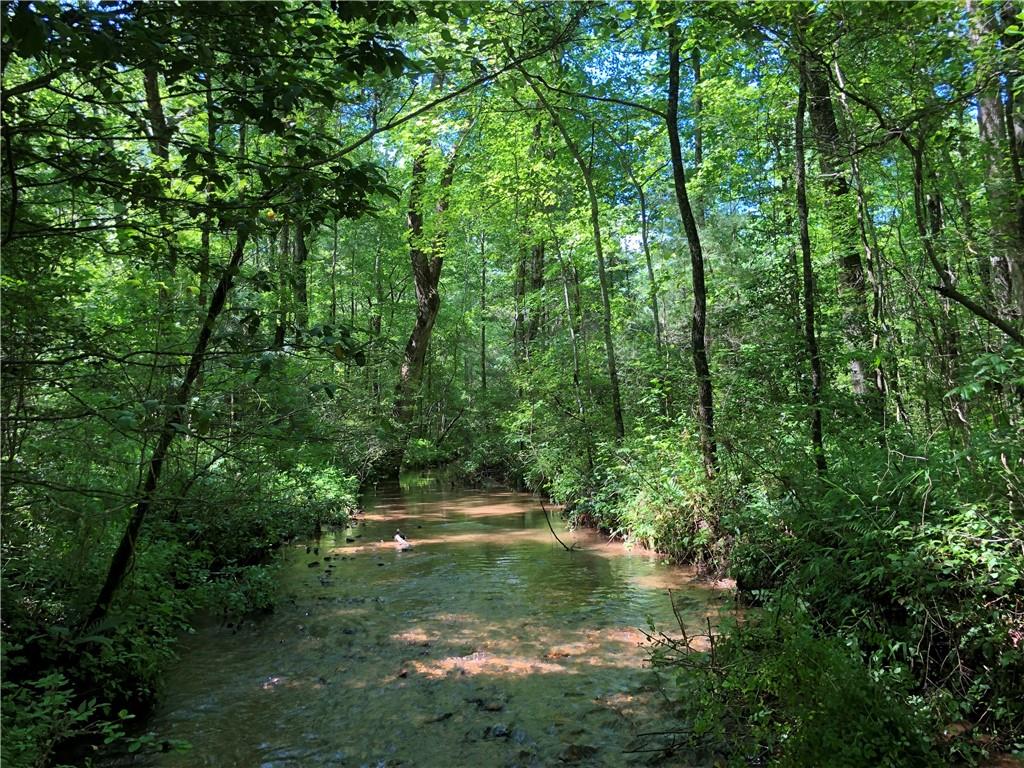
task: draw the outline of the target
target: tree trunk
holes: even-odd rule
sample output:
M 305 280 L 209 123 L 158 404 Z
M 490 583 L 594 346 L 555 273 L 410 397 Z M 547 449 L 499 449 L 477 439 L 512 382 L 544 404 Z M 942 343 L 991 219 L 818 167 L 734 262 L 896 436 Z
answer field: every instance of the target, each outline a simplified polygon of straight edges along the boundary
M 871 347 L 866 283 L 856 227 L 855 202 L 851 198 L 851 187 L 841 166 L 847 151 L 839 131 L 832 100 L 828 75 L 821 62 L 810 60 L 806 68 L 809 112 L 816 145 L 823 184 L 828 194 L 825 212 L 840 258 L 840 294 L 842 305 L 842 321 L 846 340 L 852 349 L 849 371 L 853 393 L 863 402 L 872 418 L 880 423 L 882 419 L 881 398 L 876 386 L 869 386 L 870 377 L 864 356 Z
M 286 295 L 288 283 L 287 278 L 288 268 L 287 266 L 290 248 L 289 229 L 289 224 L 285 223 L 280 232 L 280 245 L 275 253 L 275 244 L 271 244 L 271 257 L 278 272 L 277 309 L 273 349 L 283 349 L 286 336 L 287 314 L 288 303 Z
M 301 339 L 308 327 L 309 306 L 308 297 L 308 282 L 307 269 L 308 251 L 306 238 L 308 225 L 303 222 L 297 222 L 295 226 L 295 236 L 292 260 L 291 280 L 292 284 L 292 293 L 295 301 L 294 320 L 297 339 Z
M 487 392 L 487 357 L 486 334 L 486 321 L 485 317 L 486 309 L 486 237 L 481 233 L 480 240 L 480 382 L 481 392 Z
M 520 244 L 516 259 L 516 268 L 513 286 L 514 321 L 513 326 L 513 354 L 516 361 L 520 362 L 526 359 L 527 353 L 525 338 L 526 318 L 526 259 L 524 247 Z
M 207 349 L 219 316 L 224 307 L 236 273 L 241 264 L 248 235 L 248 227 L 239 227 L 235 247 L 230 261 L 215 290 L 184 377 L 170 401 L 144 480 L 138 492 L 138 500 L 111 563 L 103 585 L 92 610 L 81 629 L 91 626 L 105 617 L 132 563 L 140 530 L 151 507 L 169 449 L 174 438 L 184 421 L 184 414 L 192 392 L 193 385 L 199 375 Z
M 882 279 L 882 259 L 875 246 L 878 242 L 873 236 L 873 226 L 861 177 L 857 148 L 858 141 L 852 114 L 845 93 L 845 84 L 841 69 L 836 61 L 834 68 L 837 83 L 840 87 L 839 100 L 846 118 L 852 151 L 850 155 L 851 179 L 855 193 L 857 230 L 867 266 L 867 275 L 871 290 L 870 322 L 869 327 L 872 357 L 878 361 L 872 370 L 874 390 L 868 397 L 868 405 L 880 426 L 884 426 L 886 413 L 886 399 L 888 395 L 888 385 L 884 367 L 882 363 L 882 306 L 883 302 Z M 884 432 L 879 432 L 880 439 L 884 442 Z
M 382 268 L 382 246 L 378 245 L 374 257 L 374 280 L 375 302 L 370 321 L 370 329 L 376 346 L 380 344 L 382 331 L 382 318 L 384 299 L 384 294 Z M 381 396 L 381 386 L 380 381 L 381 373 L 379 364 L 373 366 L 373 389 L 375 401 L 379 406 Z
M 691 64 L 694 83 L 694 92 L 692 98 L 693 135 L 694 143 L 694 175 L 700 174 L 703 164 L 703 151 L 702 114 L 703 104 L 699 89 L 702 80 L 701 61 L 701 55 L 699 47 L 694 47 L 691 51 Z M 705 223 L 705 209 L 703 195 L 697 194 L 694 199 L 694 216 L 699 229 L 703 228 Z
M 1016 143 L 1007 139 L 1014 134 L 1013 125 L 1007 126 L 998 77 L 982 70 L 983 75 L 990 75 L 984 82 L 978 97 L 977 120 L 982 149 L 986 164 L 985 187 L 989 211 L 991 296 L 998 312 L 1004 318 L 1024 316 L 1024 266 L 1017 251 L 1019 245 L 1018 210 L 1020 195 L 1015 187 L 1012 172 L 1012 159 Z M 969 0 L 967 8 L 970 15 L 970 41 L 979 60 L 985 60 L 995 47 L 994 30 L 996 22 L 991 6 Z M 1010 117 L 1013 121 L 1013 108 L 1011 100 Z
M 669 78 L 666 119 L 675 192 L 691 258 L 691 274 L 693 293 L 693 309 L 691 327 L 691 343 L 693 360 L 698 387 L 698 420 L 700 435 L 700 445 L 706 474 L 710 479 L 717 473 L 717 448 L 714 427 L 713 390 L 708 358 L 706 331 L 707 305 L 703 254 L 697 224 L 688 195 L 678 125 L 679 82 L 680 62 L 678 25 L 669 27 Z
M 338 234 L 338 223 L 336 218 L 333 223 L 333 234 L 331 264 L 331 292 L 330 319 L 332 326 L 336 324 L 337 320 L 337 280 Z
M 810 392 L 812 444 L 816 469 L 819 475 L 823 475 L 828 471 L 823 443 L 821 396 L 824 378 L 816 335 L 815 300 L 815 282 L 808 222 L 808 206 L 806 194 L 806 173 L 804 149 L 804 124 L 806 108 L 806 91 L 805 60 L 801 54 L 799 68 L 800 77 L 795 125 L 795 176 L 797 208 L 799 223 L 799 238 L 802 257 L 804 324 L 805 345 L 811 368 L 811 388 Z
M 411 417 L 410 407 L 419 389 L 430 339 L 440 306 L 440 296 L 438 289 L 447 237 L 443 217 L 449 205 L 449 196 L 460 142 L 456 142 L 443 171 L 440 181 L 440 194 L 435 210 L 439 219 L 430 242 L 424 242 L 422 200 L 422 193 L 426 175 L 426 162 L 430 145 L 424 146 L 413 162 L 409 207 L 407 213 L 407 227 L 410 245 L 409 250 L 417 302 L 416 320 L 406 346 L 396 391 L 395 415 L 400 424 L 407 425 Z
M 625 435 L 625 431 L 615 349 L 611 329 L 611 318 L 610 289 L 601 235 L 599 203 L 593 181 L 592 169 L 585 161 L 577 145 L 570 135 L 560 115 L 545 98 L 541 90 L 522 66 L 518 67 L 541 103 L 549 113 L 567 148 L 573 157 L 581 173 L 588 196 L 590 215 L 602 302 L 602 326 L 610 387 L 616 438 L 621 441 Z
M 207 212 L 202 226 L 201 237 L 200 259 L 198 271 L 199 275 L 199 286 L 198 301 L 199 307 L 203 308 L 207 306 L 208 298 L 207 294 L 209 278 L 211 234 L 214 228 L 214 224 L 212 216 L 212 198 L 213 186 L 212 182 L 208 182 L 206 189 L 206 204 Z M 205 100 L 207 124 L 207 132 L 208 172 L 212 174 L 216 169 L 216 135 L 217 127 L 214 110 L 212 83 L 211 75 L 208 71 L 205 76 Z
M 652 316 L 656 347 L 660 359 L 662 352 L 662 331 L 657 286 L 649 240 L 649 217 L 646 196 L 643 182 L 637 178 L 629 161 L 625 160 L 623 165 L 626 172 L 637 193 L 640 208 L 641 224 L 641 244 L 644 255 L 649 286 L 648 299 Z
M 569 274 L 561 254 L 557 237 L 554 241 L 555 253 L 559 263 L 561 273 L 564 304 L 571 345 L 573 390 L 577 408 L 577 412 L 581 426 L 586 435 L 585 444 L 589 473 L 593 468 L 593 452 L 590 440 L 590 432 L 587 428 L 587 417 L 582 394 L 581 373 L 578 334 L 582 320 L 578 311 L 574 311 L 570 300 L 569 281 Z
M 545 243 L 541 241 L 532 245 L 528 273 L 527 312 L 527 319 L 525 333 L 525 343 L 528 348 L 536 339 L 543 322 L 543 301 L 544 273 Z
M 935 245 L 935 238 L 942 231 L 941 205 L 936 195 L 930 196 L 925 194 L 923 143 L 916 145 L 904 136 L 901 140 L 910 152 L 913 162 L 914 206 L 915 218 L 918 234 L 928 260 L 938 276 L 940 292 L 956 292 L 956 278 L 950 267 L 940 258 Z M 944 298 L 940 303 L 942 313 L 938 343 L 938 351 L 943 364 L 943 384 L 947 392 L 953 390 L 957 383 L 959 364 L 959 332 L 948 298 Z M 951 426 L 964 428 L 968 426 L 966 403 L 960 396 L 954 394 L 949 397 L 952 414 Z

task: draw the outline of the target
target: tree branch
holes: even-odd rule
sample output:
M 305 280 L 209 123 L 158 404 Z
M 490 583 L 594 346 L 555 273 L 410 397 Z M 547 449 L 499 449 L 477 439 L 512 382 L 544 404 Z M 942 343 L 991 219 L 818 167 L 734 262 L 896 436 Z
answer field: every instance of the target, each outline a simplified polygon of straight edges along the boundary
M 560 44 L 566 41 L 585 11 L 585 6 L 577 12 L 560 32 L 543 46 L 528 52 L 511 60 L 495 71 L 479 76 L 465 85 L 433 100 L 401 117 L 392 118 L 382 125 L 374 128 L 327 159 L 308 167 L 314 167 L 347 155 L 379 134 L 402 125 L 431 110 L 494 79 L 511 70 L 519 67 L 525 62 L 543 54 Z
M 957 302 L 977 316 L 983 319 L 1000 330 L 1019 345 L 1024 346 L 1024 335 L 1009 323 L 995 315 L 984 307 L 951 286 L 945 285 L 934 285 L 930 287 L 943 296 Z

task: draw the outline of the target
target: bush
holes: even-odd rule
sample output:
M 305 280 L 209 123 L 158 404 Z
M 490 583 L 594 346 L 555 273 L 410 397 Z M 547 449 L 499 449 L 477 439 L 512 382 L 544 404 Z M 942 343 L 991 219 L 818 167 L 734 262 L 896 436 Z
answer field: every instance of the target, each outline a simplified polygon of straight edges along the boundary
M 47 765 L 56 746 L 65 740 L 91 735 L 100 736 L 107 744 L 123 736 L 122 722 L 130 717 L 125 709 L 112 717 L 110 705 L 99 704 L 94 697 L 75 704 L 77 697 L 69 681 L 61 673 L 52 673 L 40 678 L 17 684 L 3 682 L 4 711 L 3 720 L 4 744 L 4 765 L 10 768 L 40 768 Z
M 931 458 L 897 461 L 865 451 L 836 466 L 824 482 L 807 481 L 784 499 L 754 504 L 735 517 L 740 532 L 733 550 L 731 570 L 742 592 L 760 602 L 785 594 L 797 596 L 822 632 L 847 639 L 875 670 L 901 670 L 932 714 L 935 734 L 951 722 L 965 721 L 1007 748 L 1024 738 L 1024 562 L 1021 549 L 1024 528 L 1006 499 L 984 491 L 992 483 L 954 451 L 937 451 Z
M 156 696 L 161 672 L 173 656 L 175 643 L 197 609 L 204 608 L 228 617 L 272 607 L 275 596 L 274 565 L 267 562 L 271 552 L 286 538 L 311 534 L 320 524 L 343 524 L 355 503 L 356 479 L 335 468 L 300 464 L 274 472 L 243 472 L 239 466 L 226 464 L 195 480 L 174 504 L 161 505 L 148 522 L 139 541 L 132 570 L 106 620 L 77 631 L 96 594 L 121 531 L 116 524 L 106 527 L 100 546 L 83 549 L 72 589 L 61 588 L 70 580 L 62 558 L 40 554 L 83 546 L 79 539 L 38 537 L 12 550 L 3 585 L 3 765 L 43 766 L 71 740 L 112 741 L 124 737 L 120 726 L 130 711 L 143 711 Z
M 689 444 L 664 435 L 648 434 L 629 439 L 620 446 L 604 445 L 599 448 L 590 482 L 569 464 L 552 476 L 547 486 L 555 498 L 569 506 L 572 524 L 593 525 L 617 537 L 663 553 L 677 560 L 697 565 L 702 571 L 717 573 L 724 570 L 731 541 L 731 533 L 722 527 L 722 518 L 743 505 L 747 492 L 728 471 L 710 484 L 705 480 L 701 460 L 695 451 L 680 446 Z
M 692 648 L 694 638 L 662 643 L 654 652 L 655 665 L 675 669 L 683 727 L 674 737 L 689 750 L 704 759 L 714 756 L 729 766 L 764 764 L 786 768 L 827 765 L 831 768 L 895 768 L 936 766 L 940 763 L 931 745 L 930 721 L 909 693 L 906 675 L 867 667 L 854 642 L 820 634 L 807 613 L 791 600 L 779 603 L 735 626 L 724 636 L 711 640 L 709 650 L 700 653 Z

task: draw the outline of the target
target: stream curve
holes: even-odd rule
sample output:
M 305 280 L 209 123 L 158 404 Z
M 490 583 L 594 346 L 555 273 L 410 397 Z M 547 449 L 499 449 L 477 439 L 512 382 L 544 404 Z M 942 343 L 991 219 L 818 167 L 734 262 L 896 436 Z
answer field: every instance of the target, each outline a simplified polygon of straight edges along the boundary
M 135 765 L 168 767 L 401 766 L 611 766 L 648 764 L 650 753 L 626 751 L 640 733 L 672 727 L 656 674 L 646 667 L 643 627 L 677 628 L 671 603 L 693 629 L 715 614 L 724 593 L 696 581 L 691 570 L 662 563 L 653 553 L 629 549 L 588 530 L 567 531 L 553 518 L 559 537 L 579 548 L 569 553 L 553 539 L 536 498 L 505 490 L 450 490 L 423 484 L 379 489 L 365 498 L 365 510 L 349 529 L 327 534 L 317 543 L 289 545 L 280 561 L 282 598 L 274 613 L 248 619 L 239 626 L 204 626 L 185 639 L 149 727 L 158 743 L 186 740 L 192 748 L 136 756 Z M 392 538 L 399 528 L 413 549 L 400 553 Z

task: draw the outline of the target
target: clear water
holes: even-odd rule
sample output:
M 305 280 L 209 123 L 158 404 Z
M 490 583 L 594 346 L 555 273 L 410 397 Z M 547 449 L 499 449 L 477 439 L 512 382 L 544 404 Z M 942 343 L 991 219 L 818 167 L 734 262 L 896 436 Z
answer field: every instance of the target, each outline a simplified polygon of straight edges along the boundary
M 638 734 L 672 727 L 656 674 L 645 667 L 644 630 L 652 620 L 659 628 L 679 631 L 668 592 L 670 588 L 683 620 L 695 629 L 716 612 L 722 594 L 694 582 L 691 571 L 661 563 L 656 556 L 610 543 L 591 531 L 568 532 L 553 518 L 559 537 L 580 549 L 568 553 L 554 539 L 535 498 L 507 491 L 450 491 L 423 485 L 382 489 L 365 500 L 365 514 L 351 529 L 324 536 L 320 541 L 288 548 L 281 567 L 282 603 L 272 614 L 247 620 L 240 627 L 208 626 L 186 639 L 150 726 L 158 741 L 186 739 L 192 749 L 136 755 L 134 765 L 280 768 L 286 766 L 454 766 L 643 765 L 652 754 L 628 751 Z M 414 547 L 399 553 L 392 537 L 399 527 Z

